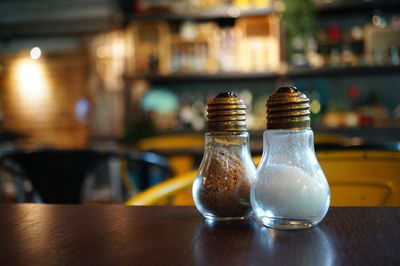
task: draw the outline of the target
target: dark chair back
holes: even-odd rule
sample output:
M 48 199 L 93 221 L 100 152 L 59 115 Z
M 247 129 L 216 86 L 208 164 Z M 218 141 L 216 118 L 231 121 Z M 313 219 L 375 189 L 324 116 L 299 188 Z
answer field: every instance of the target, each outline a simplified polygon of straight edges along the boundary
M 25 152 L 15 152 L 7 155 L 2 159 L 7 159 L 11 161 L 13 165 L 20 169 L 22 175 L 31 181 L 34 189 L 40 196 L 45 203 L 77 204 L 81 202 L 81 194 L 84 181 L 87 175 L 98 165 L 105 162 L 109 158 L 110 154 L 100 153 L 94 151 L 80 150 L 46 150 L 27 153 Z
M 130 181 L 135 186 L 137 190 L 141 191 L 150 187 L 163 181 L 172 175 L 172 170 L 170 167 L 168 160 L 164 157 L 158 154 L 150 152 L 144 152 L 132 151 L 124 154 L 123 157 L 126 161 L 126 166 Z

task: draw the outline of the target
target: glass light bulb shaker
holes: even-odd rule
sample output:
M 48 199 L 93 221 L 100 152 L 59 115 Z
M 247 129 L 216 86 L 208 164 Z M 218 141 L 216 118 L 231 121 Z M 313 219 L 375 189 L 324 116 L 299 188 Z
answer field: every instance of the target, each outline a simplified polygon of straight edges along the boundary
M 269 97 L 267 104 L 267 128 L 263 136 L 263 154 L 256 173 L 256 180 L 252 183 L 251 194 L 251 205 L 258 220 L 268 227 L 279 229 L 303 229 L 312 227 L 318 224 L 327 213 L 330 202 L 330 192 L 328 183 L 317 159 L 314 150 L 313 133 L 310 127 L 310 107 L 308 98 L 294 87 L 282 87 Z
M 250 189 L 252 180 L 254 180 L 256 170 L 249 149 L 249 136 L 246 126 L 246 107 L 242 100 L 232 93 L 221 93 L 208 103 L 207 130 L 205 137 L 205 149 L 202 161 L 192 187 L 192 192 L 195 205 L 199 211 L 205 218 L 213 220 L 239 220 L 244 219 L 252 215 L 252 211 L 250 203 Z

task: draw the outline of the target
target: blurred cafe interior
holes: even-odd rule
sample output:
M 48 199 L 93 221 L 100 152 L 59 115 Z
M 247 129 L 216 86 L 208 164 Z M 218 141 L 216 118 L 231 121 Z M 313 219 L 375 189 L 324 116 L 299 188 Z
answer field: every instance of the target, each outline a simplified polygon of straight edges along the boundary
M 191 185 L 203 156 L 205 134 L 207 127 L 207 103 L 221 92 L 233 92 L 244 101 L 247 109 L 247 128 L 250 134 L 250 150 L 256 162 L 263 150 L 263 134 L 266 124 L 266 100 L 280 86 L 295 86 L 310 98 L 311 123 L 317 156 L 331 186 L 332 206 L 367 206 L 400 205 L 399 191 L 393 188 L 400 185 L 400 1 L 392 0 L 162 0 L 19 0 L 1 0 L 0 7 L 0 200 L 7 203 L 33 202 L 42 203 L 165 205 L 193 205 Z

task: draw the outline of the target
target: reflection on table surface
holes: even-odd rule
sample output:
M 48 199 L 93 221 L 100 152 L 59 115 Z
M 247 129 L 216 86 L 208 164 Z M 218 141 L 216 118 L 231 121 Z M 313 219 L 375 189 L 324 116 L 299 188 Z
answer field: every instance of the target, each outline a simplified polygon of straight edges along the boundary
M 212 222 L 204 220 L 197 226 L 194 236 L 196 240 L 194 243 L 194 254 L 196 265 L 216 265 L 220 264 L 231 265 L 237 264 L 238 258 L 248 261 L 248 265 L 260 265 L 265 264 L 278 265 L 283 263 L 283 257 L 285 265 L 312 265 L 327 266 L 334 265 L 333 257 L 335 252 L 333 244 L 324 226 L 314 228 L 310 230 L 284 231 L 272 229 L 265 227 L 253 220 L 249 220 L 244 222 Z M 240 242 L 235 244 L 218 241 L 221 234 L 235 234 L 235 238 L 240 239 L 250 238 L 249 241 Z M 235 256 L 227 256 L 231 253 L 235 254 Z M 226 254 L 226 256 L 219 256 L 222 254 Z

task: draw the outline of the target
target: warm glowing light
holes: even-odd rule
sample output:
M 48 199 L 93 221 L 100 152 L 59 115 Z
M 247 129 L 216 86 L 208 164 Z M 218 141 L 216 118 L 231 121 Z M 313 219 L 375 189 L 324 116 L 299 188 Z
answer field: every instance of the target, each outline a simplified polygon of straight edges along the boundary
M 313 100 L 311 103 L 310 108 L 311 112 L 315 114 L 319 113 L 321 109 L 321 106 L 319 101 L 317 100 Z
M 17 62 L 16 69 L 16 81 L 19 92 L 21 98 L 28 102 L 39 105 L 42 100 L 48 96 L 49 92 L 49 87 L 48 82 L 46 78 L 42 64 L 38 61 L 34 61 L 29 59 L 25 59 Z
M 35 59 L 35 60 L 40 58 L 41 56 L 41 49 L 39 47 L 35 47 L 31 49 L 30 53 L 30 57 L 33 59 Z
M 97 57 L 102 58 L 106 58 L 108 54 L 107 47 L 105 46 L 101 46 L 97 48 L 96 53 Z
M 240 12 L 241 13 L 239 8 L 235 7 L 230 7 L 228 10 L 228 15 L 231 17 L 236 18 L 240 16 Z

